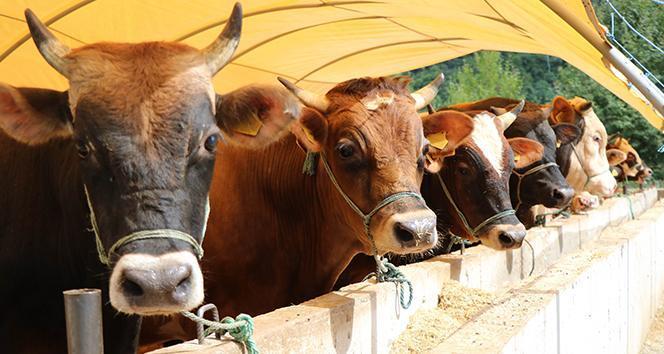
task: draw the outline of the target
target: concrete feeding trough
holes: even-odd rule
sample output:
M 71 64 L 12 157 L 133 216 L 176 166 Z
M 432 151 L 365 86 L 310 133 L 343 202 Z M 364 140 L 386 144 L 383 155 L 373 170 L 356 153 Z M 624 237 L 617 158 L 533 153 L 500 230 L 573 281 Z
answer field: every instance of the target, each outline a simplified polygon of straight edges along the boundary
M 657 203 L 658 190 L 650 189 L 630 196 L 609 199 L 599 209 L 550 222 L 546 226 L 529 230 L 527 238 L 532 248 L 526 244 L 519 250 L 499 252 L 481 246 L 468 249 L 464 255 L 455 254 L 442 256 L 400 268 L 414 285 L 413 305 L 407 310 L 400 309 L 394 283 L 375 284 L 368 282 L 354 284 L 295 306 L 285 307 L 255 318 L 254 338 L 263 353 L 386 353 L 406 328 L 412 315 L 438 307 L 441 291 L 449 281 L 457 281 L 463 286 L 496 294 L 496 299 L 453 331 L 427 346 L 432 352 L 616 352 L 637 353 L 641 345 L 664 293 L 664 202 Z M 158 350 L 152 353 L 242 353 L 242 346 L 232 341 L 209 339 L 206 345 L 199 345 L 194 341 Z M 637 220 L 630 220 L 632 212 Z

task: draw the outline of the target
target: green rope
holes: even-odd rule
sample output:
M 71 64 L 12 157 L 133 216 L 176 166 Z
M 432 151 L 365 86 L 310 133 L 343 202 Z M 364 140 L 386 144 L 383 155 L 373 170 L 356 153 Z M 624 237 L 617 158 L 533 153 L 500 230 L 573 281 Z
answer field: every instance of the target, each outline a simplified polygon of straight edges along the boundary
M 583 165 L 583 161 L 577 151 L 574 145 L 571 145 L 572 150 L 578 161 L 584 174 L 586 175 L 586 181 L 583 188 L 585 190 L 589 183 L 590 183 L 591 179 L 602 175 L 606 173 L 610 173 L 610 166 L 606 169 L 600 172 L 593 175 L 592 175 L 586 171 L 585 167 Z
M 419 193 L 405 191 L 396 193 L 388 196 L 375 206 L 369 213 L 365 214 L 342 189 L 331 169 L 324 154 L 320 154 L 320 159 L 332 183 L 352 210 L 362 218 L 364 226 L 365 232 L 371 244 L 373 256 L 376 262 L 377 268 L 374 274 L 368 276 L 374 276 L 378 282 L 394 282 L 399 293 L 401 308 L 408 309 L 412 302 L 413 293 L 412 292 L 412 283 L 408 281 L 398 268 L 392 264 L 386 259 L 378 255 L 378 251 L 373 237 L 370 231 L 371 218 L 384 207 L 400 199 L 408 197 L 419 199 L 420 201 L 425 202 Z M 404 297 L 404 292 L 402 288 L 404 285 L 408 287 L 408 301 Z
M 558 164 L 554 162 L 550 162 L 532 168 L 523 173 L 520 173 L 515 170 L 511 171 L 518 179 L 516 191 L 517 195 L 517 202 L 514 208 L 516 210 L 518 210 L 522 203 L 521 196 L 521 188 L 522 180 L 527 176 L 533 174 L 550 167 L 558 167 Z
M 543 213 L 536 215 L 535 220 L 535 226 L 542 226 L 542 227 L 546 226 L 546 216 L 552 215 L 553 217 L 561 216 L 564 218 L 569 218 L 571 214 L 571 213 L 566 210 L 568 208 L 563 208 L 556 211 Z
M 454 201 L 447 187 L 439 173 L 436 174 L 436 175 L 441 186 L 447 198 L 461 220 L 468 233 L 474 237 L 476 237 L 477 233 L 484 227 L 489 224 L 503 217 L 511 215 L 515 215 L 516 211 L 513 209 L 508 209 L 500 212 L 488 218 L 473 228 L 471 226 L 463 213 Z
M 375 256 L 377 264 L 377 268 L 376 272 L 373 272 L 367 275 L 363 280 L 364 281 L 371 278 L 376 278 L 377 282 L 393 282 L 397 287 L 397 292 L 399 295 L 400 304 L 403 309 L 407 309 L 411 306 L 413 299 L 413 285 L 397 267 L 391 263 L 385 258 Z M 408 296 L 407 298 L 405 297 L 406 287 Z M 378 264 L 383 266 L 384 270 L 381 270 L 381 268 Z
M 316 169 L 318 161 L 318 160 L 320 154 L 316 152 L 307 152 L 306 154 L 305 161 L 304 161 L 302 173 L 309 176 L 314 176 L 316 173 Z
M 111 257 L 116 250 L 125 245 L 136 241 L 150 239 L 174 239 L 182 241 L 191 245 L 195 253 L 199 260 L 202 258 L 204 253 L 201 245 L 204 237 L 210 210 L 208 198 L 205 210 L 205 218 L 202 232 L 201 241 L 199 244 L 194 237 L 182 231 L 171 229 L 161 229 L 143 230 L 132 233 L 119 239 L 112 245 L 107 253 L 104 248 L 100 235 L 101 234 L 98 226 L 91 199 L 86 185 L 84 185 L 84 190 L 90 214 L 90 220 L 95 237 L 95 241 L 99 259 L 102 264 L 109 266 Z
M 246 314 L 240 314 L 234 320 L 232 317 L 228 316 L 219 321 L 213 321 L 209 320 L 187 311 L 182 311 L 181 314 L 185 317 L 197 323 L 203 324 L 204 326 L 208 327 L 203 333 L 203 338 L 208 337 L 210 334 L 215 333 L 222 336 L 228 333 L 234 340 L 244 344 L 249 354 L 260 354 L 256 342 L 252 339 L 253 334 L 254 324 L 252 317 Z
M 628 196 L 624 196 L 624 197 L 628 202 L 630 215 L 630 219 L 633 220 L 635 219 L 635 214 L 634 214 L 632 202 L 630 197 Z

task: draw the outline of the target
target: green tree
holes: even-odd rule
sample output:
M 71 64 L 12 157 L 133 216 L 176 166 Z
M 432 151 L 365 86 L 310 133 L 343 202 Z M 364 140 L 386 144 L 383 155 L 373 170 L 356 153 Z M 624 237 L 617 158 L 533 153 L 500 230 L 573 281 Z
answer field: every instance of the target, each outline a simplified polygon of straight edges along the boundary
M 558 94 L 570 97 L 576 95 L 585 97 L 591 101 L 598 116 L 604 123 L 609 134 L 620 133 L 627 138 L 639 153 L 642 158 L 653 170 L 656 178 L 664 179 L 664 154 L 656 152 L 658 148 L 664 144 L 664 135 L 645 120 L 640 114 L 582 72 L 571 66 L 565 65 L 560 68 L 555 85 Z M 640 32 L 661 47 L 664 36 L 664 7 L 649 0 L 613 0 L 612 2 L 623 16 Z M 621 21 L 616 18 L 614 32 L 615 38 L 641 62 L 661 79 L 664 74 L 664 55 L 650 46 L 633 32 Z M 610 24 L 612 10 L 605 1 L 595 1 L 594 6 L 599 19 L 603 24 Z
M 519 71 L 514 68 L 506 61 L 501 58 L 501 54 L 497 52 L 479 52 L 474 54 L 470 59 L 463 64 L 454 78 L 449 84 L 447 100 L 447 104 L 459 102 L 465 102 L 478 100 L 492 96 L 517 97 L 521 97 L 522 85 L 521 83 L 522 79 Z

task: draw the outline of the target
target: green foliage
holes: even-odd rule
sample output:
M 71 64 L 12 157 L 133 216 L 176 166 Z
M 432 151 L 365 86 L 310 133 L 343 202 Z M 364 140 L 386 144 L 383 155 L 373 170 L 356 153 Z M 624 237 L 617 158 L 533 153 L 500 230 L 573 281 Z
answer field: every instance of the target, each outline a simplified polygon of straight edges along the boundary
M 481 52 L 405 73 L 413 78 L 413 88 L 420 87 L 433 79 L 438 72 L 446 73 L 446 82 L 434 103 L 434 107 L 498 96 L 521 98 L 540 103 L 549 103 L 557 94 L 567 97 L 582 96 L 590 100 L 599 118 L 604 122 L 609 134 L 620 133 L 627 137 L 653 171 L 658 179 L 664 179 L 664 154 L 656 151 L 664 142 L 664 135 L 648 123 L 640 114 L 586 75 L 558 58 L 541 55 L 514 53 Z M 644 35 L 662 48 L 664 44 L 664 6 L 649 0 L 611 0 L 617 9 Z M 615 18 L 615 37 L 659 78 L 664 81 L 664 56 L 649 46 L 628 29 L 625 23 Z M 600 22 L 610 27 L 611 21 L 611 10 L 604 0 L 594 0 L 593 4 Z
M 454 78 L 449 84 L 447 103 L 474 101 L 492 96 L 517 97 L 521 97 L 522 82 L 522 78 L 518 71 L 512 67 L 509 63 L 501 59 L 501 54 L 496 52 L 480 52 L 474 54 L 470 60 L 466 61 L 461 67 Z

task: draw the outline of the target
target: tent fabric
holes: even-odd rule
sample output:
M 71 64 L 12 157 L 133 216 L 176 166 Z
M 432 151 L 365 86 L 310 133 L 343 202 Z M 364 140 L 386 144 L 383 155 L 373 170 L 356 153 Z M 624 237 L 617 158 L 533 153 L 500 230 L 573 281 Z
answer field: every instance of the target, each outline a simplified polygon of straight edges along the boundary
M 551 4 L 562 5 L 576 16 L 600 38 L 605 41 L 588 0 L 470 0 L 284 0 L 280 1 L 245 1 L 242 38 L 234 60 L 213 79 L 216 89 L 221 93 L 253 82 L 276 83 L 275 76 L 283 76 L 310 90 L 324 92 L 336 83 L 355 77 L 389 75 L 429 65 L 461 56 L 480 50 L 494 50 L 552 55 L 562 59 L 581 70 L 636 109 L 656 128 L 663 129 L 664 120 L 621 75 L 603 60 L 601 53 L 553 10 Z M 180 41 L 202 49 L 217 36 L 231 11 L 234 1 L 228 0 L 69 0 L 63 1 L 41 0 L 3 0 L 0 5 L 0 81 L 13 85 L 65 89 L 68 83 L 41 58 L 29 36 L 23 13 L 26 8 L 31 8 L 63 42 L 73 47 L 100 41 L 129 42 L 164 40 Z

